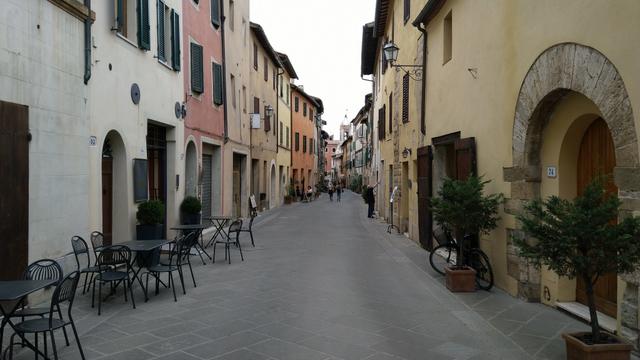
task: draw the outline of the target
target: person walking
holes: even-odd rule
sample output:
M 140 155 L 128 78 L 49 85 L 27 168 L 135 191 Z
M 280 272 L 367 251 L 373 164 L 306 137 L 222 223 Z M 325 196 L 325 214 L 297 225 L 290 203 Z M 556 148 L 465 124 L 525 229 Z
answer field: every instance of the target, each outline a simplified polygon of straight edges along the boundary
M 373 218 L 374 207 L 375 205 L 375 200 L 374 187 L 370 186 L 368 186 L 366 192 L 365 197 L 368 207 L 368 218 Z
M 331 203 L 333 200 L 334 187 L 332 183 L 330 185 L 329 183 L 328 192 Z
M 337 202 L 340 202 L 341 200 L 342 189 L 341 185 L 338 185 L 336 189 L 337 198 Z

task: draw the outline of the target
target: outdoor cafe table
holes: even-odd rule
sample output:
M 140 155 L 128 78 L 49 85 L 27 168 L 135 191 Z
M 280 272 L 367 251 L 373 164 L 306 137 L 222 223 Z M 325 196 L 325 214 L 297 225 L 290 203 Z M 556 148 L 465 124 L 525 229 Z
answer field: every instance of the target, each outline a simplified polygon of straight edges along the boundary
M 216 239 L 220 235 L 226 238 L 228 235 L 224 229 L 233 218 L 230 216 L 212 216 L 207 218 L 214 226 L 216 230 L 215 230 L 214 234 L 205 247 L 210 246 Z
M 205 229 L 209 226 L 202 224 L 186 224 L 182 225 L 177 225 L 169 229 L 183 232 L 183 234 L 189 231 L 193 231 L 197 232 L 197 238 L 201 238 L 202 232 Z M 202 252 L 212 261 L 212 257 L 204 250 L 203 243 L 196 242 L 196 250 L 202 261 L 204 266 L 205 262 L 202 256 Z
M 15 330 L 15 325 L 11 320 L 11 316 L 18 308 L 26 296 L 37 291 L 56 284 L 56 280 L 16 280 L 14 281 L 0 281 L 0 313 L 3 317 L 0 326 L 0 356 L 2 355 L 3 345 L 3 339 L 4 327 L 8 324 L 17 333 L 20 338 L 24 341 L 25 345 L 41 356 L 47 359 L 45 355 L 28 341 L 24 336 Z

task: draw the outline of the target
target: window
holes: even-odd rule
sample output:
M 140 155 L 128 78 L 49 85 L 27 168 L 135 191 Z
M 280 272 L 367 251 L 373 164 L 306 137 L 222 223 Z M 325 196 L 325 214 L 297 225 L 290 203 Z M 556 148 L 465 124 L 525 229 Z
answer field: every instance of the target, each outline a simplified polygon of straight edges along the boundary
M 237 98 L 236 95 L 236 83 L 235 76 L 232 74 L 230 74 L 230 82 L 232 97 L 232 104 L 235 109 L 236 107 Z
M 311 107 L 309 110 L 309 120 L 313 121 L 313 110 Z
M 263 57 L 264 63 L 264 81 L 268 81 L 268 60 L 267 56 L 265 56 Z
M 229 10 L 228 14 L 229 22 L 229 27 L 231 31 L 234 31 L 235 25 L 235 1 L 233 0 L 229 0 Z
M 150 50 L 150 31 L 149 4 L 149 0 L 117 0 L 115 3 L 115 25 L 113 30 L 131 42 L 137 42 L 138 48 L 145 50 Z
M 254 68 L 257 72 L 258 68 L 258 49 L 257 44 L 254 43 L 253 45 L 254 59 Z
M 254 98 L 254 109 L 253 113 L 256 114 L 260 114 L 260 102 L 259 98 L 255 97 Z
M 176 71 L 180 69 L 180 34 L 179 15 L 173 10 L 166 6 L 162 0 L 157 0 L 157 56 L 158 60 L 173 68 Z
M 384 75 L 388 66 L 388 63 L 385 56 L 384 57 L 384 52 L 383 49 L 380 56 L 381 62 L 381 71 L 382 75 Z M 388 37 L 386 36 L 385 35 L 385 40 L 383 44 L 387 44 L 389 41 Z
M 269 116 L 267 116 L 267 106 L 265 106 L 264 117 L 265 115 L 265 132 L 269 132 L 271 129 L 271 117 Z
M 282 147 L 284 143 L 283 134 L 283 127 L 284 127 L 282 122 L 280 122 L 279 131 L 279 142 Z
M 273 87 L 274 92 L 277 88 L 277 74 L 275 66 L 272 70 L 273 86 Z
M 404 23 L 405 25 L 408 21 L 410 17 L 410 6 L 411 0 L 404 0 Z
M 222 105 L 224 101 L 223 100 L 223 76 L 222 65 L 215 63 L 212 64 L 213 84 L 213 103 L 218 106 Z
M 288 83 L 286 86 L 286 104 L 289 105 L 290 105 L 290 87 Z
M 211 0 L 211 22 L 213 26 L 217 29 L 220 25 L 220 1 L 218 0 Z
M 299 112 L 299 97 L 296 96 L 294 99 L 294 108 L 295 112 Z
M 333 147 L 332 152 L 335 153 L 336 151 L 335 147 L 334 149 Z
M 386 126 L 385 122 L 386 110 L 384 106 L 379 109 L 378 114 L 378 139 L 380 140 L 384 140 L 386 136 Z
M 286 147 L 289 148 L 290 146 L 290 130 L 288 126 L 286 128 Z
M 297 132 L 296 131 L 294 141 L 295 147 L 295 151 L 299 151 L 299 133 Z
M 452 12 L 450 11 L 447 15 L 444 20 L 444 25 L 443 54 L 443 64 L 445 64 L 452 59 Z
M 279 75 L 279 95 L 282 99 L 283 95 L 283 75 Z
M 242 88 L 242 96 L 243 108 L 243 112 L 246 113 L 247 111 L 247 97 L 246 86 L 243 85 Z
M 389 107 L 389 134 L 392 134 L 393 130 L 394 115 L 393 112 L 393 93 L 390 93 L 389 98 L 389 103 L 388 101 Z
M 203 63 L 203 47 L 195 43 L 190 43 L 191 69 L 191 88 L 192 92 L 199 94 L 204 93 L 204 86 Z
M 405 123 L 409 122 L 409 81 L 410 79 L 408 74 L 403 75 L 403 90 L 402 111 L 402 122 Z
M 306 135 L 304 136 L 303 137 L 302 149 L 303 153 L 306 153 L 307 151 L 307 137 Z
M 305 102 L 303 102 L 303 116 L 306 117 L 307 115 L 307 103 Z

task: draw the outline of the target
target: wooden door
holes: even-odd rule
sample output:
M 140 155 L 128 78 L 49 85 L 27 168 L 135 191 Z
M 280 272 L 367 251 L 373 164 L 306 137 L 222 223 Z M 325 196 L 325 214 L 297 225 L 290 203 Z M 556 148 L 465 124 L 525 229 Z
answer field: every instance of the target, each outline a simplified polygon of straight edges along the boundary
M 596 177 L 607 176 L 606 189 L 608 193 L 616 194 L 618 190 L 613 181 L 613 172 L 615 165 L 615 150 L 612 137 L 608 127 L 604 120 L 598 119 L 592 123 L 583 136 L 580 147 L 577 170 L 577 192 L 580 196 L 588 184 Z M 612 317 L 616 317 L 617 309 L 617 274 L 612 273 L 601 277 L 597 282 L 594 288 L 596 306 L 597 310 Z M 576 294 L 576 300 L 583 304 L 588 305 L 584 281 L 577 279 Z
M 204 154 L 202 156 L 202 192 L 201 190 L 202 198 L 202 214 L 203 218 L 211 217 L 213 215 L 212 212 L 212 187 L 213 189 L 212 169 L 213 159 L 212 155 Z M 220 214 L 214 214 L 217 215 L 222 215 Z
M 110 157 L 103 157 L 102 160 L 102 232 L 104 236 L 104 242 L 107 246 L 112 244 L 112 228 L 113 220 L 112 222 L 113 206 L 113 159 Z
M 0 101 L 0 175 L 0 217 L 0 266 L 0 280 L 12 280 L 20 277 L 28 262 L 28 256 L 29 186 L 29 154 L 28 107 L 21 105 Z
M 430 209 L 430 199 L 432 195 L 432 150 L 431 146 L 417 148 L 417 160 L 418 174 L 417 178 L 418 194 L 418 211 L 419 233 L 419 240 L 422 247 L 430 251 L 433 249 L 432 226 L 432 217 Z
M 455 152 L 456 176 L 456 180 L 466 180 L 470 175 L 475 175 L 477 171 L 476 158 L 476 151 L 475 138 L 471 137 L 469 138 L 459 139 L 455 140 L 454 147 Z

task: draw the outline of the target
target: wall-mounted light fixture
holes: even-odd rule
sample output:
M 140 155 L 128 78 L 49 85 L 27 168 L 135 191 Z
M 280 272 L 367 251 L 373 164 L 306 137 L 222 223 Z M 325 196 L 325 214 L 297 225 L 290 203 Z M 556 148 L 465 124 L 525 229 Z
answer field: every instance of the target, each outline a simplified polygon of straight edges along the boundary
M 273 114 L 273 107 L 271 105 L 267 105 L 265 109 L 265 118 L 271 118 Z
M 392 68 L 395 68 L 397 72 L 401 69 L 413 79 L 417 81 L 423 80 L 422 79 L 423 70 L 422 65 L 401 65 L 395 64 L 398 58 L 399 48 L 393 41 L 389 41 L 388 43 L 383 46 L 383 53 L 385 60 L 389 62 Z
M 406 146 L 402 152 L 403 158 L 406 158 L 410 156 L 412 152 L 412 151 L 410 148 L 406 148 Z

